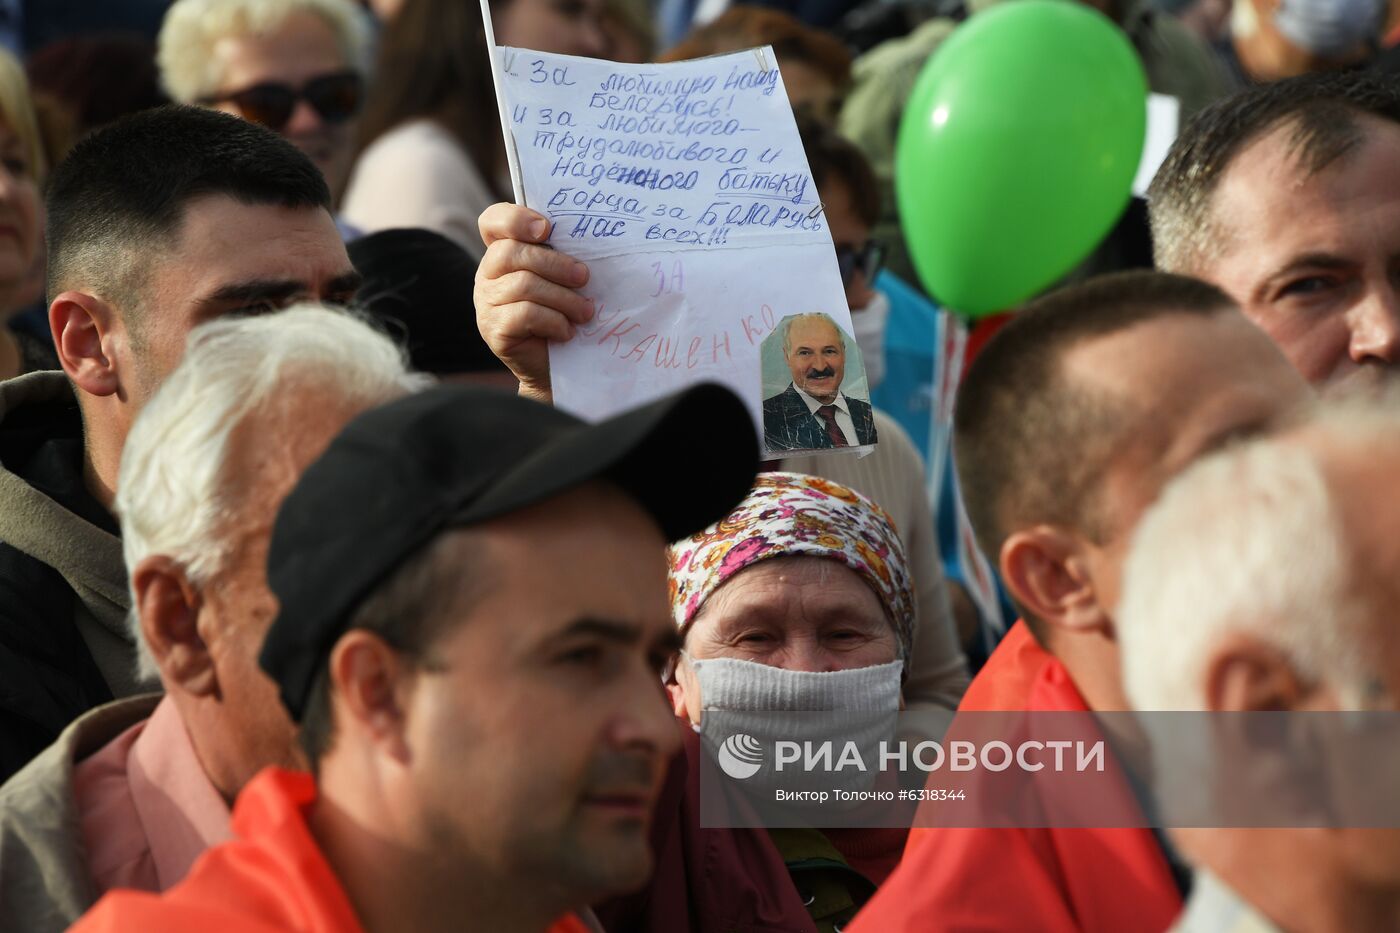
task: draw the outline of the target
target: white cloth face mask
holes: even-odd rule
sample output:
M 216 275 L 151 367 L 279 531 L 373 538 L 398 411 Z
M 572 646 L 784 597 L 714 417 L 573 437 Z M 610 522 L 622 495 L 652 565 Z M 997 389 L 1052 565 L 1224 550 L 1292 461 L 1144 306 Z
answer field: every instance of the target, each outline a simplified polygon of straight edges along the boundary
M 724 658 L 697 659 L 683 653 L 699 684 L 702 709 L 709 710 L 769 712 L 784 711 L 831 711 L 865 713 L 893 712 L 898 711 L 903 663 L 899 660 L 874 666 L 829 672 L 794 671 L 750 661 Z
M 876 291 L 872 300 L 865 308 L 851 311 L 852 325 L 855 339 L 864 363 L 868 387 L 872 391 L 884 380 L 886 368 L 885 337 L 890 309 L 889 299 L 884 293 Z
M 842 770 L 838 773 L 794 767 L 776 770 L 779 742 L 790 748 L 806 748 L 830 744 L 836 751 L 853 747 L 863 762 L 876 762 L 881 744 L 892 740 L 898 719 L 903 661 L 832 672 L 793 671 L 750 661 L 730 659 L 699 660 L 686 656 L 699 684 L 702 715 L 699 732 L 707 749 L 720 760 L 724 746 L 737 740 L 756 750 L 764 765 L 743 779 L 743 790 L 769 800 L 776 790 L 837 789 L 855 792 L 869 789 L 879 776 L 874 768 Z

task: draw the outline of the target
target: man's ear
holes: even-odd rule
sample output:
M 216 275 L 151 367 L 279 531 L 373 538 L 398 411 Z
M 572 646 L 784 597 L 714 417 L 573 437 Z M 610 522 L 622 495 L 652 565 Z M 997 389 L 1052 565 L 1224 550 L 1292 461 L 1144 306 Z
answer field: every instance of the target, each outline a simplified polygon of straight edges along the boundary
M 1205 670 L 1204 694 L 1207 711 L 1238 712 L 1287 711 L 1304 707 L 1306 695 L 1312 692 L 1283 653 L 1274 647 L 1250 635 L 1233 633 L 1217 645 L 1212 653 Z
M 113 308 L 103 299 L 79 291 L 65 291 L 55 298 L 49 307 L 49 323 L 56 352 L 63 370 L 82 392 L 95 396 L 115 395 L 120 388 L 114 357 L 114 346 L 117 334 L 117 316 Z
M 133 570 L 134 607 L 139 614 L 142 635 L 161 672 L 162 679 L 168 688 L 176 686 L 188 693 L 198 696 L 216 695 L 219 689 L 215 666 L 198 628 L 198 619 L 202 601 L 201 593 L 189 580 L 181 566 L 165 555 L 152 555 L 141 560 Z
M 1080 632 L 1109 629 L 1109 618 L 1098 602 L 1098 595 L 1082 540 L 1065 529 L 1047 524 L 1013 532 L 1003 544 L 1000 555 L 1000 565 L 1004 582 L 1017 602 L 1038 619 L 1058 629 Z
M 347 725 L 351 722 L 398 761 L 406 764 L 411 755 L 406 733 L 407 725 L 404 710 L 403 675 L 408 673 L 401 656 L 380 637 L 364 629 L 352 629 L 340 637 L 331 653 L 329 667 L 336 721 Z

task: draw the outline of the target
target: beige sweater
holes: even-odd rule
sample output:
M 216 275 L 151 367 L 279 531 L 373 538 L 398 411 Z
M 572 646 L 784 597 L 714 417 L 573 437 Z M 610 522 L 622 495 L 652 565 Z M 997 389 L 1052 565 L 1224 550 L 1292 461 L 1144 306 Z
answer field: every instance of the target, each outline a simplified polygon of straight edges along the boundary
M 366 233 L 392 228 L 419 227 L 433 230 L 457 242 L 479 261 L 485 251 L 477 225 L 479 214 L 500 199 L 490 188 L 466 151 L 446 129 L 432 120 L 411 120 L 389 131 L 366 148 L 356 164 L 341 206 L 342 218 Z
M 848 454 L 812 454 L 782 459 L 783 470 L 820 476 L 847 485 L 876 501 L 892 516 L 907 552 L 916 603 L 914 642 L 904 694 L 909 709 L 955 709 L 969 681 L 966 660 L 960 648 L 938 551 L 930 503 L 926 492 L 924 463 L 910 439 L 891 417 L 876 409 L 874 415 L 878 441 L 873 453 L 860 459 Z

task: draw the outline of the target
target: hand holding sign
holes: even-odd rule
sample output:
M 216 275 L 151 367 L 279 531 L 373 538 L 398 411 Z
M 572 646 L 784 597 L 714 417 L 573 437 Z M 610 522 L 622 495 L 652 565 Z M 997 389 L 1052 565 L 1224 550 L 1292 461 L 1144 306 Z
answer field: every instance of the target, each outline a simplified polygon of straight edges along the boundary
M 522 201 L 552 221 L 546 250 L 530 213 L 498 206 L 482 217 L 482 232 L 489 245 L 476 287 L 481 333 L 521 380 L 524 390 L 594 419 L 700 381 L 723 381 L 749 401 L 756 423 L 764 424 L 769 450 L 857 448 L 873 443 L 863 365 L 850 334 L 850 317 L 828 230 L 770 49 L 665 65 L 632 66 L 514 49 L 500 49 L 498 79 L 512 160 L 518 168 Z M 840 367 L 798 380 L 797 355 L 809 351 L 840 358 Z M 792 322 L 821 322 L 822 346 L 796 346 L 788 338 Z M 764 342 L 784 362 L 777 386 L 764 386 Z M 801 274 L 775 276 L 778 269 Z
M 594 317 L 592 302 L 574 290 L 588 283 L 588 266 L 543 244 L 552 232 L 548 219 L 532 210 L 512 204 L 496 204 L 482 214 L 478 224 L 487 249 L 476 275 L 474 298 L 479 330 L 492 352 L 508 366 L 521 384 L 521 394 L 549 404 L 552 400 L 547 342 L 571 340 L 578 326 L 586 324 Z

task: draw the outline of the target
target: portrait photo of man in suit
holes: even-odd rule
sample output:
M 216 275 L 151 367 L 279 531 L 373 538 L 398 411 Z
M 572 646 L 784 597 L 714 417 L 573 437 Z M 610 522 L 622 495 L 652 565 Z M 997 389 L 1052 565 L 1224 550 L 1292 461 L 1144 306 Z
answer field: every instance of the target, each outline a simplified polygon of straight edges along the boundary
M 764 391 L 772 391 L 785 374 L 790 377 L 787 387 L 763 400 L 763 422 L 766 448 L 771 451 L 827 449 L 868 445 L 877 441 L 870 401 L 852 397 L 841 390 L 847 374 L 848 347 L 854 347 L 854 341 L 847 337 L 831 317 L 821 312 L 786 316 L 764 342 Z M 778 341 L 787 373 L 775 375 L 776 352 L 768 344 Z M 863 373 L 857 351 L 852 352 L 858 370 Z

